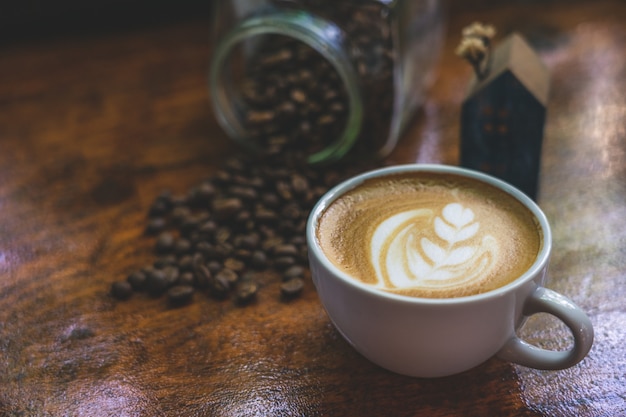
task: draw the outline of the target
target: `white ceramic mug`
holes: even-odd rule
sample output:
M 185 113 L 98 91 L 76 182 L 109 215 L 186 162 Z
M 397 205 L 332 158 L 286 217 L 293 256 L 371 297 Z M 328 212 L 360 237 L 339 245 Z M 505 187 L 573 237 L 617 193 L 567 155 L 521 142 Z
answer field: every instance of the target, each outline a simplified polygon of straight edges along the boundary
M 551 251 L 551 230 L 545 215 L 533 201 L 520 191 L 505 182 L 481 173 L 452 166 L 411 164 L 390 167 L 364 173 L 339 184 L 324 195 L 311 212 L 307 226 L 307 236 L 312 277 L 322 303 L 330 318 L 338 330 L 355 349 L 371 361 L 393 372 L 416 377 L 436 377 L 449 375 L 469 370 L 495 355 L 505 360 L 529 367 L 547 370 L 563 369 L 575 365 L 583 359 L 591 348 L 593 340 L 592 324 L 584 312 L 565 296 L 543 287 Z M 488 292 L 472 296 L 440 299 L 403 296 L 377 289 L 352 278 L 335 266 L 325 255 L 316 238 L 316 230 L 320 215 L 335 199 L 369 178 L 412 171 L 444 172 L 467 177 L 495 186 L 516 198 L 534 214 L 543 233 L 543 244 L 534 263 L 526 272 L 509 284 Z M 516 333 L 528 317 L 537 313 L 548 313 L 560 319 L 573 332 L 573 346 L 567 351 L 553 351 L 536 347 L 519 338 Z

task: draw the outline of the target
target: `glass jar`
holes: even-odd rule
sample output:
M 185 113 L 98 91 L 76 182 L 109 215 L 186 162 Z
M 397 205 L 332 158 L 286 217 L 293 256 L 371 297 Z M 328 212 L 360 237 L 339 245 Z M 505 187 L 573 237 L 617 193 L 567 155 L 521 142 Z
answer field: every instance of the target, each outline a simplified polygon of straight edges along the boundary
M 248 148 L 266 154 L 292 153 L 304 157 L 309 163 L 334 162 L 347 154 L 385 156 L 394 148 L 405 126 L 421 103 L 441 47 L 443 30 L 440 0 L 214 0 L 214 53 L 210 65 L 209 89 L 216 118 L 227 134 Z

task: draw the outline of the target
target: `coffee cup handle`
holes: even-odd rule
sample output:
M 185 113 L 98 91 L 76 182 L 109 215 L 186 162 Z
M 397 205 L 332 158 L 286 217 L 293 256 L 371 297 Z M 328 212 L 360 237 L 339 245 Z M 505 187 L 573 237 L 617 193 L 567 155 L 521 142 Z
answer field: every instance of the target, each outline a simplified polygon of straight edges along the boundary
M 591 321 L 583 311 L 568 298 L 556 292 L 539 286 L 526 300 L 523 311 L 524 316 L 528 316 L 538 313 L 548 313 L 561 320 L 570 330 L 573 336 L 574 344 L 569 350 L 561 351 L 554 351 L 536 347 L 521 339 L 515 334 L 508 340 L 497 356 L 503 359 L 524 366 L 544 370 L 555 370 L 568 368 L 580 362 L 588 353 L 593 343 L 594 333 Z

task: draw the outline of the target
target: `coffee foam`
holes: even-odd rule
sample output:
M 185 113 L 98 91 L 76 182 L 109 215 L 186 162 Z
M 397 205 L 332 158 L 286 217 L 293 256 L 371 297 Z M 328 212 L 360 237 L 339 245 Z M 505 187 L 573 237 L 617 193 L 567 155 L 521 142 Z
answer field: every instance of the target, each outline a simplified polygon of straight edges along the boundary
M 507 284 L 523 274 L 534 262 L 542 244 L 542 237 L 536 219 L 529 210 L 511 196 L 492 186 L 451 174 L 421 173 L 391 175 L 369 180 L 332 203 L 321 216 L 317 230 L 317 239 L 328 258 L 338 267 L 357 280 L 384 290 L 417 297 L 445 298 L 471 295 L 492 290 Z

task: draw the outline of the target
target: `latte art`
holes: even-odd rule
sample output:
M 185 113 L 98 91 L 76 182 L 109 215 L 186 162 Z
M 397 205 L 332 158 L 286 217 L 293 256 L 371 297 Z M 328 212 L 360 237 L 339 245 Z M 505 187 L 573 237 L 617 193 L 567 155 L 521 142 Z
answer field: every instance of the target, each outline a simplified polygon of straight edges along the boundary
M 333 263 L 356 279 L 384 290 L 421 297 L 457 297 L 485 292 L 507 284 L 519 276 L 531 266 L 541 246 L 541 236 L 534 217 L 525 207 L 507 194 L 486 184 L 448 174 L 415 173 L 384 177 L 369 181 L 344 195 L 330 205 L 322 215 L 317 232 L 317 238 L 323 250 Z
M 477 280 L 482 275 L 488 273 L 498 255 L 498 247 L 494 236 L 479 234 L 480 223 L 474 220 L 474 212 L 458 203 L 451 203 L 444 207 L 441 217 L 437 216 L 431 224 L 432 211 L 420 209 L 399 213 L 383 221 L 376 229 L 371 242 L 371 258 L 378 282 L 378 287 L 389 288 L 409 288 L 416 285 L 427 287 L 439 288 Z

